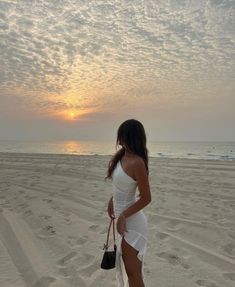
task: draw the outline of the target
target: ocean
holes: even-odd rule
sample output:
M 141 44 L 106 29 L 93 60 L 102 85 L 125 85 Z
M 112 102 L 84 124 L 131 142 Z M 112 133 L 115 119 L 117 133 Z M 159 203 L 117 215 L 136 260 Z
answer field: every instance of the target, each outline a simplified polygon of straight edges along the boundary
M 112 155 L 115 151 L 115 143 L 110 141 L 84 141 L 80 140 L 72 141 L 14 141 L 0 140 L 0 152 L 19 153 L 36 153 L 59 154 L 93 155 Z M 154 157 L 179 158 L 219 160 L 235 160 L 235 142 L 178 142 L 168 141 L 166 142 L 148 142 L 149 156 Z

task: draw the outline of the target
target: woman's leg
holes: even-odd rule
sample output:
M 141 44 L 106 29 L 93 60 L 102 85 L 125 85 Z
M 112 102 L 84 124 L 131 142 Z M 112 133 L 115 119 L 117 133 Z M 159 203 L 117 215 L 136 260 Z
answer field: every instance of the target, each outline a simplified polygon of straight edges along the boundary
M 129 281 L 129 286 L 132 287 L 144 287 L 144 283 L 143 281 L 141 269 L 142 267 L 142 262 L 137 258 L 138 251 L 128 244 L 124 238 L 123 236 L 121 245 L 122 251 L 122 256 L 126 271 Z

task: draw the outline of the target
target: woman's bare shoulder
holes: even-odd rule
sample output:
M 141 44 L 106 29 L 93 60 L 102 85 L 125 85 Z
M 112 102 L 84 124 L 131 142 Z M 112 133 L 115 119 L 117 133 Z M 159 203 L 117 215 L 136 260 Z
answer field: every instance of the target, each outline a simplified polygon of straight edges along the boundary
M 142 157 L 138 155 L 134 155 L 132 158 L 131 162 L 134 167 L 136 168 L 141 167 L 145 167 L 145 163 L 143 158 Z

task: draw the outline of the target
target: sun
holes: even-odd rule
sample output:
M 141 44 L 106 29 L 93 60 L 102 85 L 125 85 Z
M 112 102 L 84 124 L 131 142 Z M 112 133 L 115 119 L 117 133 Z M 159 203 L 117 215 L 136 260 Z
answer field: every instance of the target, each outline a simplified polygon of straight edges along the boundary
M 77 112 L 75 115 L 75 112 L 68 112 L 67 117 L 68 120 L 75 120 L 77 117 Z
M 91 114 L 94 110 L 95 109 L 90 109 L 86 108 L 88 109 L 79 109 L 63 110 L 57 113 L 56 116 L 59 119 L 67 121 L 74 122 L 81 120 L 83 120 L 83 119 L 86 115 Z

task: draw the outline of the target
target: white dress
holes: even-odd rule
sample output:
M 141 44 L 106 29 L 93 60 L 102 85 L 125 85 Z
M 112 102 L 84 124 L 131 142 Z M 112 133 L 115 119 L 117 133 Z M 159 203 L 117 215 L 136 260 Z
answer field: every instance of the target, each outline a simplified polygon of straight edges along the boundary
M 122 211 L 126 210 L 127 208 L 135 203 L 137 199 L 136 193 L 137 187 L 137 182 L 124 171 L 119 160 L 112 174 L 113 200 L 114 211 L 115 219 L 115 226 L 117 221 L 117 220 Z M 126 227 L 128 232 L 124 232 L 124 237 L 128 244 L 130 245 L 138 251 L 139 251 L 137 256 L 142 262 L 142 276 L 144 279 L 144 274 L 143 270 L 144 264 L 144 256 L 146 252 L 147 239 L 148 231 L 148 226 L 147 219 L 145 215 L 142 210 L 141 210 L 126 218 Z M 125 287 L 129 286 L 128 282 L 128 278 L 125 269 L 123 260 L 121 255 L 122 255 L 121 245 L 122 237 L 117 231 L 116 242 L 117 246 L 116 261 L 116 276 L 118 284 L 118 287 Z

